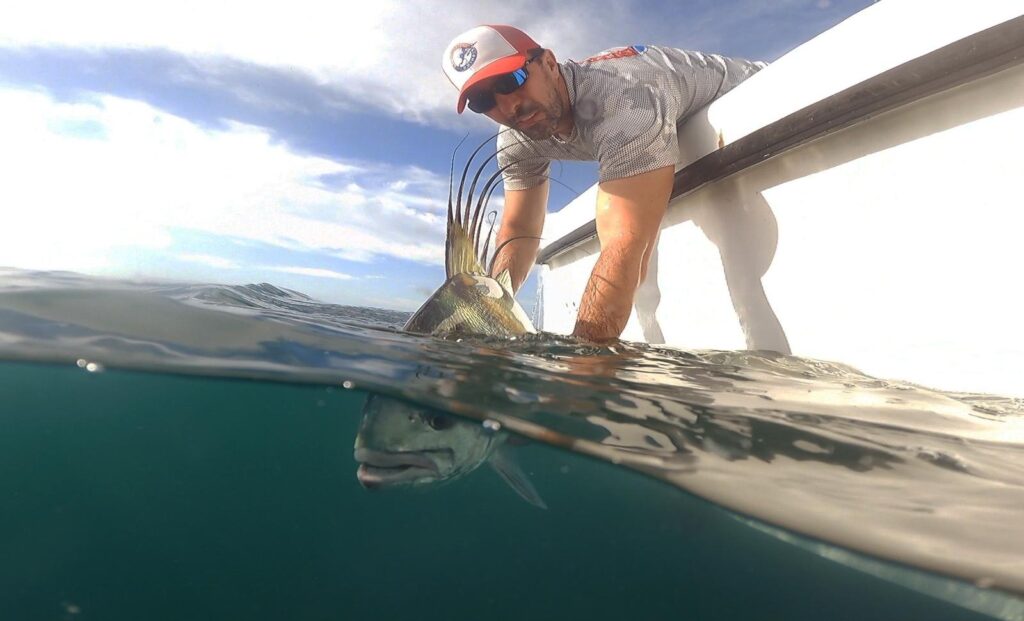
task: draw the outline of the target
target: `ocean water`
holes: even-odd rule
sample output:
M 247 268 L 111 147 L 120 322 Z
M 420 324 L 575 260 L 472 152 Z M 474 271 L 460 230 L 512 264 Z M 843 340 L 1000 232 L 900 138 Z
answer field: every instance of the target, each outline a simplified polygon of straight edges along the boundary
M 758 352 L 694 352 L 624 343 L 602 347 L 544 334 L 512 341 L 478 338 L 441 339 L 402 334 L 403 313 L 329 305 L 267 284 L 236 287 L 100 280 L 68 274 L 4 270 L 0 283 L 0 619 L 984 619 L 1024 619 L 1024 403 L 1018 398 L 950 393 L 867 375 L 840 364 Z M 548 508 L 526 503 L 486 465 L 445 485 L 416 490 L 366 490 L 357 482 L 353 446 L 370 393 L 427 407 L 515 439 L 511 451 Z

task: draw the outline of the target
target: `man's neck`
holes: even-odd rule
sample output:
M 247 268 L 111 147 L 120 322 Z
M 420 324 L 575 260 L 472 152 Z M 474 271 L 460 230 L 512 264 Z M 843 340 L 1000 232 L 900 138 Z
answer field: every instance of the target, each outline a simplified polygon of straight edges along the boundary
M 558 77 L 557 90 L 563 106 L 563 113 L 556 128 L 555 137 L 561 140 L 567 140 L 571 135 L 574 128 L 574 117 L 572 107 L 564 74 L 559 70 Z

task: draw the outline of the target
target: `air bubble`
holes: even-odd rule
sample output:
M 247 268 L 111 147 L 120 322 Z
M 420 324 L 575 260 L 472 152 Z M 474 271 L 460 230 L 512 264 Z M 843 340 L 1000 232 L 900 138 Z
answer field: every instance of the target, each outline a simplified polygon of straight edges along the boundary
M 341 385 L 345 389 L 353 389 L 355 385 L 354 382 L 348 380 L 344 380 Z
M 488 419 L 481 422 L 484 429 L 490 432 L 497 432 L 501 430 L 501 423 L 495 420 Z

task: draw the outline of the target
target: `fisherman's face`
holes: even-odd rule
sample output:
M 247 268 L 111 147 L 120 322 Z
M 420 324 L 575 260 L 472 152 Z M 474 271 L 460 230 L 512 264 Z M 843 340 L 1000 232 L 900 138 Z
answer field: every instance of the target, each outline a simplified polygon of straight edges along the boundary
M 541 140 L 553 137 L 565 112 L 557 86 L 558 67 L 552 54 L 547 50 L 527 65 L 528 78 L 521 87 L 509 94 L 494 93 L 495 107 L 484 114 L 500 124 L 518 130 L 533 140 Z M 485 81 L 478 87 L 485 89 L 492 87 Z

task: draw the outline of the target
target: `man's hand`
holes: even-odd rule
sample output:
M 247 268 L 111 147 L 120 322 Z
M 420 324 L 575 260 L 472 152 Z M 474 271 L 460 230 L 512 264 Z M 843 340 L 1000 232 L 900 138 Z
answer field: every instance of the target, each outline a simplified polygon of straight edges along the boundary
M 666 210 L 674 178 L 673 166 L 668 166 L 632 177 L 605 182 L 599 185 L 596 217 L 597 231 L 601 246 L 601 252 L 583 295 L 573 335 L 594 341 L 606 341 L 620 336 L 629 318 L 636 290 L 646 275 L 646 268 Z
M 498 276 L 504 269 L 509 269 L 514 292 L 518 290 L 527 277 L 534 262 L 539 244 L 539 238 L 542 232 L 547 205 L 549 188 L 549 182 L 546 178 L 541 184 L 525 190 L 506 190 L 502 220 L 496 239 L 496 250 L 507 240 L 525 236 L 506 245 L 495 258 L 492 276 Z

